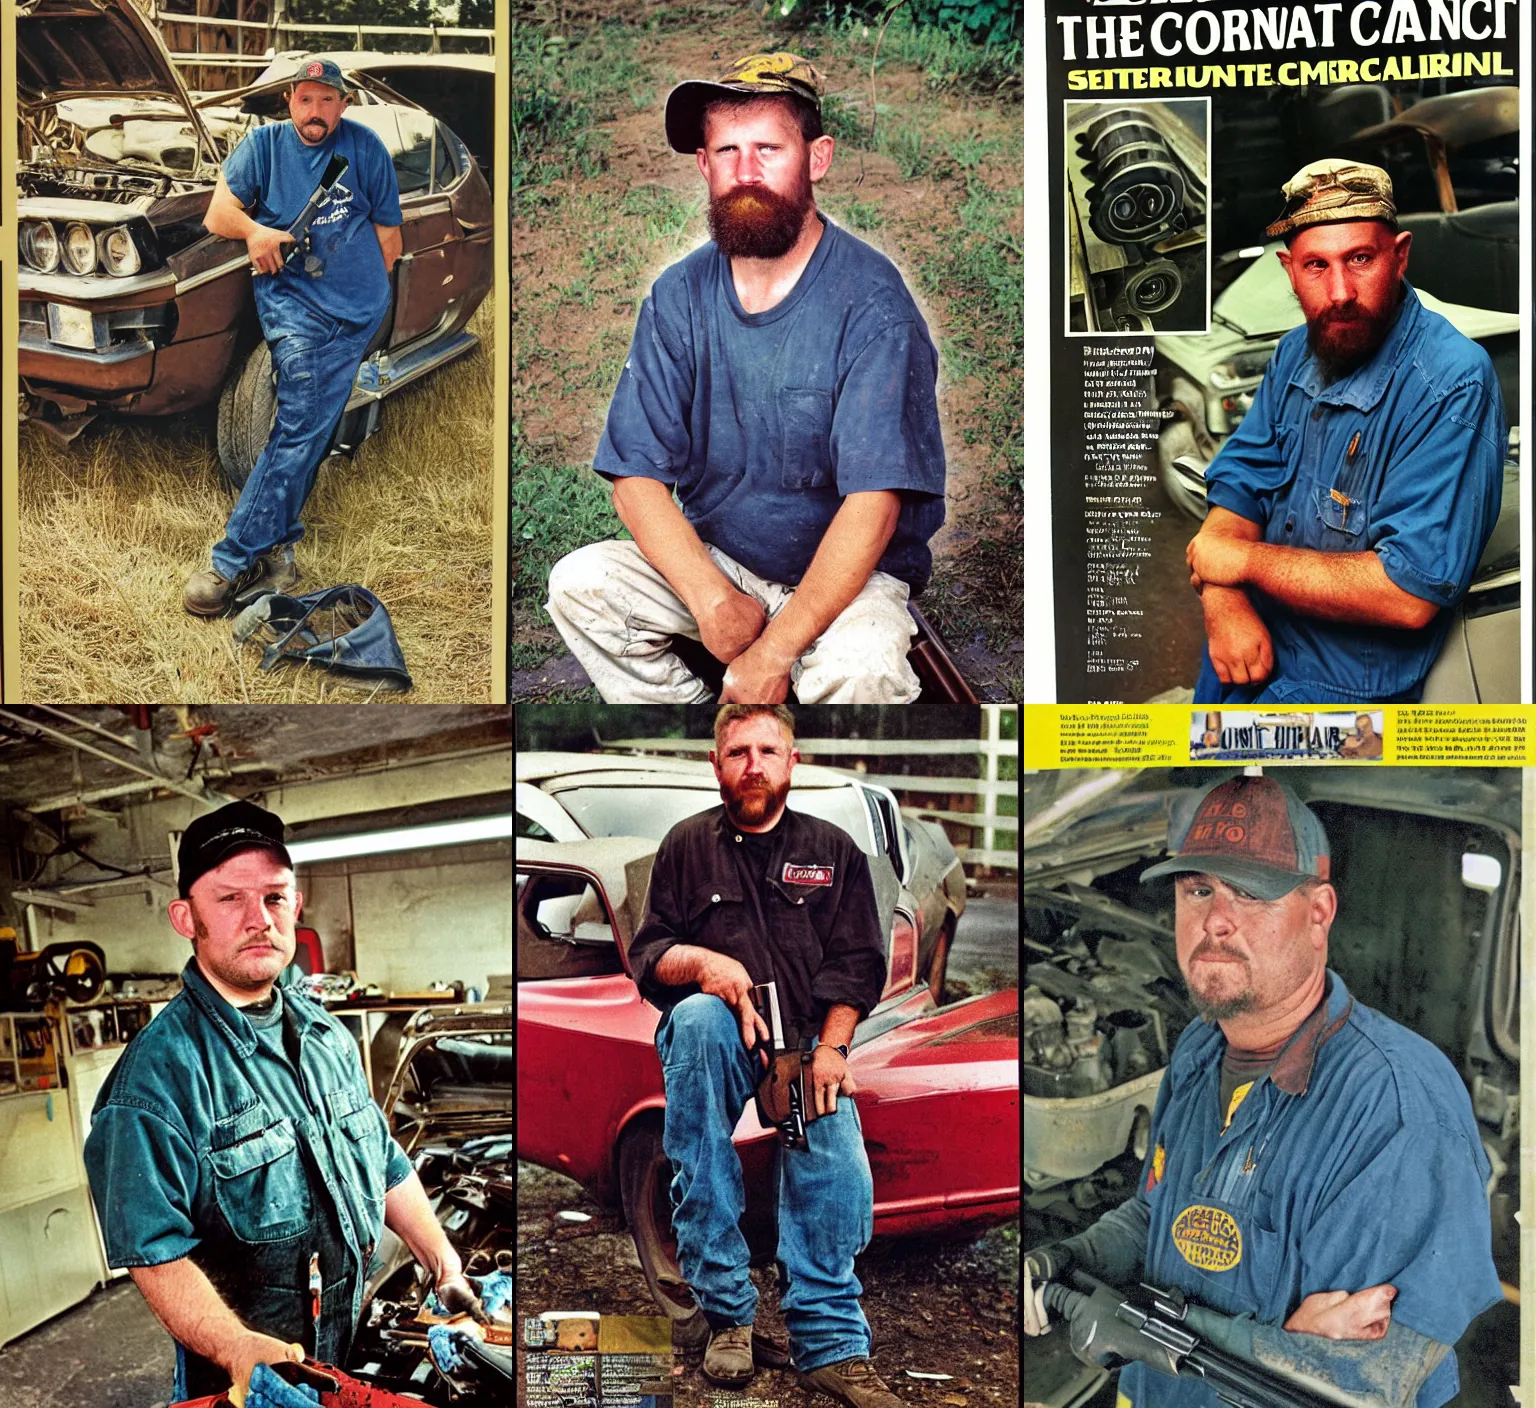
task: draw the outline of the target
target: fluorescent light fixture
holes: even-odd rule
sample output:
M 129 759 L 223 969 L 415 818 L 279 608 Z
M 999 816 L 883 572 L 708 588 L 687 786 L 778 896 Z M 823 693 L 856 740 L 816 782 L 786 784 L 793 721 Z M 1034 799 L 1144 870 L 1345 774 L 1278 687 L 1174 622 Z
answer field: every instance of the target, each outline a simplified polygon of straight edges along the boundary
M 513 835 L 513 817 L 509 814 L 462 821 L 416 826 L 363 834 L 289 843 L 287 849 L 295 865 L 318 861 L 425 848 L 467 844 L 485 840 L 511 839 Z

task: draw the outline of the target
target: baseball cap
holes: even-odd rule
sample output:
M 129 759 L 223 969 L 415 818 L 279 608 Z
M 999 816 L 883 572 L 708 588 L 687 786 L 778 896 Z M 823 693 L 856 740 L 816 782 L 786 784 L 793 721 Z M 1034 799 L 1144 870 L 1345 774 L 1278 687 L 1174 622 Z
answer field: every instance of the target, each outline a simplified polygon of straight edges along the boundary
M 1242 776 L 1212 785 L 1174 809 L 1168 836 L 1169 858 L 1150 867 L 1140 877 L 1142 882 L 1180 873 L 1208 873 L 1264 900 L 1278 900 L 1309 878 L 1329 879 L 1330 855 L 1326 834 L 1319 819 L 1288 787 L 1266 776 Z
M 309 57 L 300 63 L 292 78 L 294 85 L 306 81 L 319 82 L 333 87 L 344 94 L 350 91 L 339 67 L 333 60 Z
M 789 52 L 755 53 L 735 60 L 716 81 L 688 80 L 672 89 L 665 105 L 665 131 L 672 150 L 690 155 L 703 145 L 703 113 L 707 102 L 724 95 L 771 96 L 777 94 L 792 94 L 807 100 L 819 110 L 825 83 L 820 72 L 805 59 Z
M 1267 237 L 1282 237 L 1309 225 L 1375 219 L 1395 220 L 1397 212 L 1391 179 L 1386 171 L 1372 164 L 1329 157 L 1306 165 L 1281 187 L 1286 203 L 1279 218 L 1265 228 Z
M 270 852 L 291 869 L 292 863 L 284 843 L 285 825 L 275 814 L 249 802 L 237 801 L 194 819 L 183 833 L 178 852 L 178 887 L 180 896 L 186 899 L 196 880 L 234 855 L 247 850 L 260 849 Z

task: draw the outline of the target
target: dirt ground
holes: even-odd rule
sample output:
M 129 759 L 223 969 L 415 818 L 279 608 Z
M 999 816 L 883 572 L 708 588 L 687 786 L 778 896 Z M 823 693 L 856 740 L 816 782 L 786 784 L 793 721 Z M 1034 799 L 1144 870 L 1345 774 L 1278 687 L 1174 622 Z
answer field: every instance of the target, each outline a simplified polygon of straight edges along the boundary
M 493 295 L 469 323 L 483 345 L 384 403 L 381 429 L 350 458 L 334 456 L 322 465 L 304 516 L 307 531 L 297 550 L 301 593 L 349 583 L 365 585 L 384 602 L 415 686 L 407 695 L 374 694 L 316 668 L 287 665 L 261 674 L 259 649 L 234 644 L 229 620 L 202 621 L 183 612 L 180 596 L 188 574 L 205 566 L 235 499 L 218 470 L 213 412 L 153 420 L 101 419 L 64 446 L 33 425 L 21 427 L 19 489 L 21 668 L 6 689 L 11 698 L 77 701 L 485 702 L 490 696 L 493 427 Z
M 889 1387 L 906 1402 L 931 1408 L 1018 1404 L 1019 1398 L 1018 1316 L 1019 1230 L 1016 1220 L 971 1242 L 943 1243 L 919 1239 L 878 1240 L 856 1264 L 864 1290 L 861 1302 L 874 1334 L 874 1363 Z M 546 1310 L 596 1310 L 606 1314 L 656 1315 L 630 1238 L 617 1211 L 603 1208 L 570 1179 L 520 1162 L 518 1176 L 518 1315 L 535 1316 Z M 833 1401 L 801 1386 L 792 1370 L 760 1370 L 747 1390 L 736 1394 L 711 1388 L 699 1373 L 699 1355 L 689 1355 L 674 1382 L 677 1405 L 714 1403 L 722 1408 L 758 1399 L 757 1408 L 825 1408 Z M 775 1275 L 770 1267 L 752 1272 L 760 1295 L 757 1324 L 782 1331 Z M 575 1224 L 557 1219 L 560 1211 L 586 1212 L 593 1220 Z M 907 1370 L 951 1376 L 940 1380 L 911 1378 Z
M 523 438 L 540 464 L 590 465 L 642 299 L 661 270 L 707 240 L 704 187 L 694 161 L 669 150 L 661 123 L 665 95 L 680 80 L 716 72 L 729 57 L 780 42 L 754 8 L 743 6 L 682 30 L 636 31 L 628 54 L 645 74 L 612 120 L 598 124 L 596 147 L 606 153 L 600 171 L 555 182 L 547 209 L 519 223 L 514 236 L 514 395 Z M 1009 200 L 1019 185 L 1017 107 L 964 92 L 933 93 L 922 70 L 881 58 L 875 92 L 881 129 L 921 132 L 920 174 L 904 175 L 895 156 L 840 141 L 829 176 L 816 188 L 819 207 L 898 264 L 940 350 L 939 405 L 948 469 L 946 524 L 933 541 L 936 577 L 920 603 L 935 621 L 974 622 L 957 608 L 966 597 L 1007 598 L 1005 630 L 939 628 L 982 698 L 1008 699 L 1019 671 L 1018 602 L 962 564 L 980 539 L 998 534 L 999 499 L 988 481 L 1005 463 L 984 416 L 990 402 L 1018 394 L 1015 371 L 997 366 L 998 348 L 984 346 L 964 312 L 922 279 L 921 269 L 955 239 L 960 207 L 969 200 Z M 548 658 L 512 674 L 512 697 L 537 698 L 586 683 L 535 600 L 514 602 L 514 665 L 546 651 Z M 862 124 L 860 140 L 867 146 L 871 90 L 868 61 L 819 53 L 829 93 Z M 1022 219 L 1014 206 L 1007 228 Z M 1001 235 L 1003 247 L 1022 236 Z

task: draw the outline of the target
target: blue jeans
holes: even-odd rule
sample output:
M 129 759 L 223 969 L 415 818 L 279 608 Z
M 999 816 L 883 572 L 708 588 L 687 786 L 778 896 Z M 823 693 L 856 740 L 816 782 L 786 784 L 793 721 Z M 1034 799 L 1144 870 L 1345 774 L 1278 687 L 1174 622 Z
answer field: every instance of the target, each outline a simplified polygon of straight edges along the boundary
M 701 1309 L 719 1323 L 752 1324 L 758 1294 L 749 1277 L 749 1250 L 737 1224 L 744 1209 L 743 1169 L 730 1137 L 759 1079 L 759 1066 L 744 1046 L 736 1014 L 719 997 L 694 993 L 665 1015 L 655 1036 L 665 1075 L 667 1102 L 662 1147 L 676 1170 L 670 1189 L 680 1265 Z M 872 1180 L 854 1100 L 840 1096 L 835 1114 L 821 1117 L 807 1126 L 808 1148 L 778 1150 L 778 1257 L 789 1284 L 781 1303 L 796 1368 L 804 1372 L 871 1352 L 871 1331 L 857 1299 L 862 1292 L 853 1261 L 869 1242 L 873 1226 Z
M 263 328 L 277 375 L 277 412 L 271 434 L 227 522 L 225 536 L 212 550 L 213 569 L 230 581 L 270 549 L 298 542 L 305 531 L 300 515 L 341 417 L 363 355 L 380 318 L 362 326 L 334 319 L 293 298 L 267 298 L 262 301 Z

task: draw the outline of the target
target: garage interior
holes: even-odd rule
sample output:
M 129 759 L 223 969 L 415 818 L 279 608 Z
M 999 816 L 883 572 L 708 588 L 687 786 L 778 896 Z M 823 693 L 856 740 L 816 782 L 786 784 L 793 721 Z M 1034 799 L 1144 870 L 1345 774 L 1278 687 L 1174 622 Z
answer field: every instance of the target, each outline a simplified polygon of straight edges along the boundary
M 303 903 L 292 978 L 353 1034 L 371 1090 L 426 1186 L 450 1240 L 482 1274 L 511 1267 L 512 711 L 502 706 L 34 706 L 0 708 L 0 1402 L 11 1408 L 145 1408 L 170 1402 L 176 1350 L 125 1271 L 109 1268 L 81 1157 L 96 1093 L 127 1045 L 178 993 L 191 945 L 172 930 L 165 907 L 176 895 L 174 847 L 191 819 L 233 800 L 249 799 L 282 817 Z M 426 1402 L 480 1402 L 480 1381 L 437 1372 L 416 1319 L 415 1263 L 386 1230 L 369 1279 L 374 1322 L 343 1369 Z M 487 1344 L 504 1332 L 493 1318 Z

